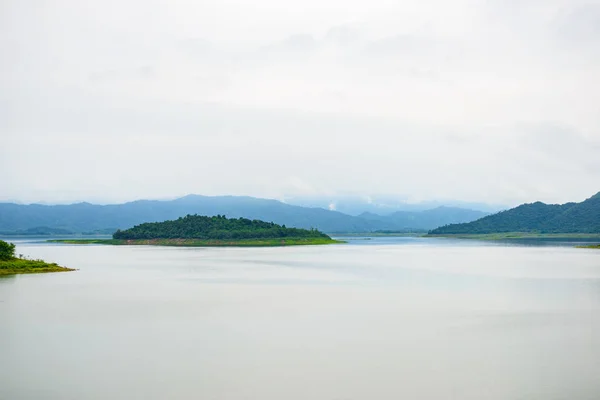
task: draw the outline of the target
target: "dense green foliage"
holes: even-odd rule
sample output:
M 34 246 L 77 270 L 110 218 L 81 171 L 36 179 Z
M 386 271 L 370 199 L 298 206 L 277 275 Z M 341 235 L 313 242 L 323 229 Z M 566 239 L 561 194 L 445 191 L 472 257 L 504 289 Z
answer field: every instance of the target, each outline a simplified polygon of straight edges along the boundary
M 513 232 L 562 233 L 600 233 L 600 192 L 592 197 L 580 203 L 569 203 L 561 205 L 549 205 L 539 202 L 521 205 L 515 208 L 485 217 L 470 223 L 456 224 L 449 225 L 432 230 L 429 234 L 481 234 Z
M 210 239 L 229 240 L 279 238 L 320 238 L 331 239 L 326 235 L 315 229 L 308 230 L 295 228 L 287 228 L 271 222 L 241 218 L 233 218 L 229 219 L 224 216 L 218 215 L 213 217 L 194 215 L 188 215 L 175 220 L 141 224 L 124 231 L 119 230 L 113 234 L 113 239 Z
M 14 258 L 15 254 L 15 245 L 12 243 L 10 243 L 0 240 L 0 260 L 9 260 Z

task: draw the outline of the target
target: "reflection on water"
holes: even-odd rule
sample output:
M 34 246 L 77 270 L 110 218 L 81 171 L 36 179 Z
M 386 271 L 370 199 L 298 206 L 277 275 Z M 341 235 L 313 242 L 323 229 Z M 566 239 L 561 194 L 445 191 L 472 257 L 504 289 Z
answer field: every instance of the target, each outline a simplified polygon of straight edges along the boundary
M 375 238 L 344 245 L 279 248 L 172 248 L 52 245 L 19 241 L 17 251 L 81 270 L 76 272 L 17 276 L 0 280 L 0 399 L 359 399 L 597 399 L 600 392 L 600 251 L 552 246 L 508 246 L 496 243 L 410 238 Z

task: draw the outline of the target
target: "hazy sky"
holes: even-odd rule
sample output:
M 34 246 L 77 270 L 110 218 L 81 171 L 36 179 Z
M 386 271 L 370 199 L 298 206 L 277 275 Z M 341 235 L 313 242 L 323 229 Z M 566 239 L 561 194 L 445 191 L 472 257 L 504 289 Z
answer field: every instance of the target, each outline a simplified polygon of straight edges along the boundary
M 391 194 L 411 201 L 450 199 L 508 204 L 539 200 L 550 202 L 580 201 L 600 190 L 600 1 L 558 0 L 414 0 L 349 0 L 57 1 L 4 0 L 0 4 L 0 166 L 2 173 L 0 201 L 115 202 L 140 198 L 166 198 L 190 193 L 247 195 L 269 197 Z

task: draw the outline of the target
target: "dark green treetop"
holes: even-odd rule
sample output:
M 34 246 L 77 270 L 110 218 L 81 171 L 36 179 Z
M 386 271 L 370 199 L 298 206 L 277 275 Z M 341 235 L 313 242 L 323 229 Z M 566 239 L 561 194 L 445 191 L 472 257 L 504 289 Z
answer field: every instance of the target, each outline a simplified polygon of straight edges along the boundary
M 10 243 L 0 240 L 0 260 L 10 260 L 14 258 L 15 256 L 15 245 L 12 243 Z
M 307 229 L 289 228 L 274 223 L 242 218 L 233 218 L 229 219 L 222 215 L 212 216 L 187 215 L 176 220 L 139 224 L 130 229 L 114 232 L 113 239 L 207 239 L 230 240 L 278 238 L 330 238 L 327 235 L 315 229 L 305 230 Z

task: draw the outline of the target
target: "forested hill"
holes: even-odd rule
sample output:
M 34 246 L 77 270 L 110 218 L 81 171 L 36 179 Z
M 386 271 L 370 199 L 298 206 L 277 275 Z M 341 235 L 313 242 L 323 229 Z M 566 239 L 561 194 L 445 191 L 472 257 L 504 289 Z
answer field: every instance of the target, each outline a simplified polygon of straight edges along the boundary
M 162 222 L 144 223 L 123 231 L 119 230 L 113 234 L 113 239 L 216 239 L 220 240 L 292 238 L 320 238 L 331 239 L 326 234 L 314 229 L 309 230 L 294 228 L 289 228 L 270 222 L 240 218 L 233 218 L 229 219 L 222 215 L 212 216 L 187 215 L 176 220 Z
M 568 203 L 561 205 L 550 205 L 539 202 L 521 205 L 515 208 L 482 218 L 469 223 L 454 224 L 448 225 L 432 230 L 429 234 L 480 234 L 514 232 L 563 233 L 600 233 L 600 192 L 590 198 L 580 203 Z

